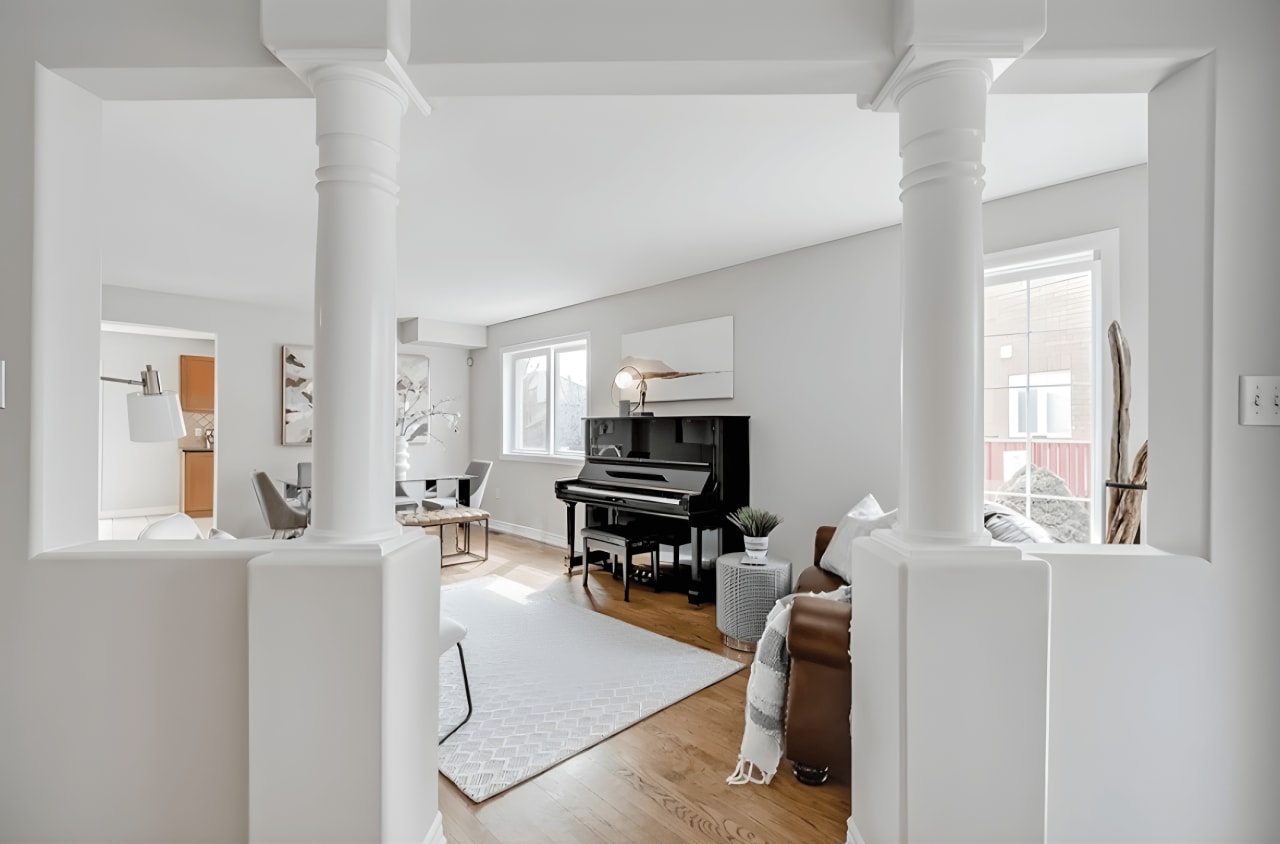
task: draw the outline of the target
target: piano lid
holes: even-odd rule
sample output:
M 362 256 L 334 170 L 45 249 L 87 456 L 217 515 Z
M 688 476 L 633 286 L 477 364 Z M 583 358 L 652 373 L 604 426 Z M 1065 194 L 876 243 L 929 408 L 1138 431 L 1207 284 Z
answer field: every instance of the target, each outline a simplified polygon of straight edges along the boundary
M 663 461 L 591 457 L 585 462 L 578 476 L 578 482 L 612 487 L 639 488 L 694 495 L 702 494 L 713 481 L 711 467 L 706 464 Z

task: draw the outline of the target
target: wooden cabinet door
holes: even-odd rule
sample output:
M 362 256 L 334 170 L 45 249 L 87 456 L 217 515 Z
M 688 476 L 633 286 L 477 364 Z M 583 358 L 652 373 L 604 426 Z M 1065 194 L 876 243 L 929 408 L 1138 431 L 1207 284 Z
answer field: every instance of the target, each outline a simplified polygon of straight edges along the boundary
M 184 452 L 183 491 L 183 511 L 188 515 L 194 517 L 207 517 L 213 515 L 214 484 L 214 452 Z
M 214 386 L 215 380 L 214 357 L 181 355 L 180 360 L 180 402 L 183 410 L 190 412 L 214 412 Z

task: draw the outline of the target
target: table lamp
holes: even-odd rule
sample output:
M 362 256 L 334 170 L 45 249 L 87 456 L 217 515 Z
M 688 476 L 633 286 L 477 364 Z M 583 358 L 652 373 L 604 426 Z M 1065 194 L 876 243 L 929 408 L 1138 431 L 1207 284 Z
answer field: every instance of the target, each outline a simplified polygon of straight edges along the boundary
M 647 390 L 647 383 L 645 375 L 641 373 L 639 369 L 631 365 L 624 365 L 618 371 L 614 379 L 614 385 L 620 392 L 631 389 L 638 384 L 638 388 L 640 397 L 638 415 L 646 415 L 644 408 Z

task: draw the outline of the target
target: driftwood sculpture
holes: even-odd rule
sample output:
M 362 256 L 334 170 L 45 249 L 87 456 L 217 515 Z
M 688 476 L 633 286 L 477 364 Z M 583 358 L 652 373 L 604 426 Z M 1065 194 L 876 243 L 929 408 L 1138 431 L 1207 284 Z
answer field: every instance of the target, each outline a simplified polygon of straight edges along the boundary
M 1128 461 L 1128 441 L 1130 426 L 1129 405 L 1131 389 L 1131 360 L 1129 347 L 1118 322 L 1113 321 L 1107 330 L 1113 368 L 1113 396 L 1115 408 L 1110 448 L 1106 542 L 1114 544 L 1132 544 L 1137 542 L 1140 527 L 1142 495 L 1146 488 L 1148 444 L 1144 442 L 1138 452 L 1131 473 Z

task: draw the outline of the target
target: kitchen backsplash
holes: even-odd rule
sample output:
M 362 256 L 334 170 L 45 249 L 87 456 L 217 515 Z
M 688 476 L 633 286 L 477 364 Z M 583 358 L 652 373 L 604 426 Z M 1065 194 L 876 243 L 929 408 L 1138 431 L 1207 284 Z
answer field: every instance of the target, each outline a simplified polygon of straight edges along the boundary
M 183 417 L 188 435 L 178 440 L 178 448 L 183 449 L 197 449 L 206 447 L 206 440 L 203 432 L 214 425 L 214 415 L 210 413 L 191 412 L 183 411 Z M 196 429 L 201 429 L 201 433 L 197 436 Z

